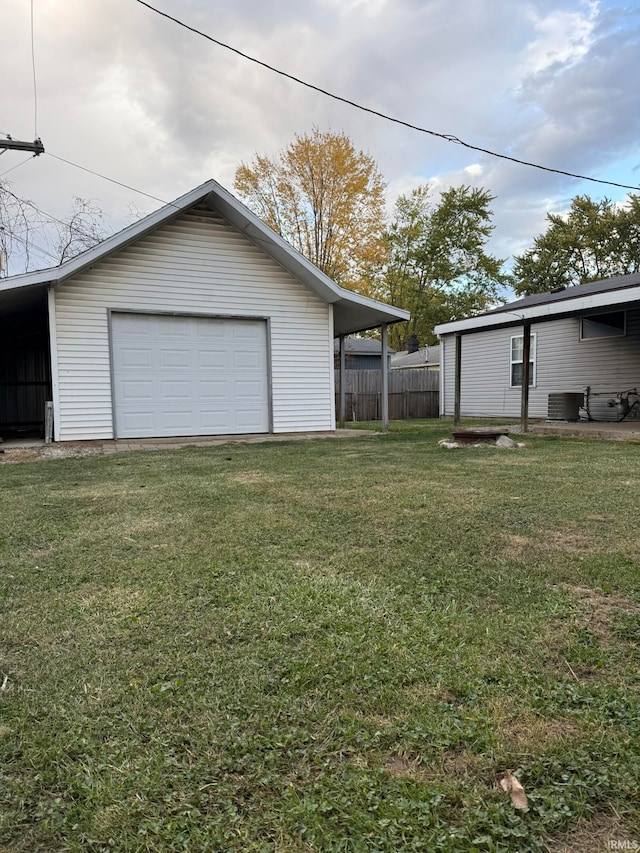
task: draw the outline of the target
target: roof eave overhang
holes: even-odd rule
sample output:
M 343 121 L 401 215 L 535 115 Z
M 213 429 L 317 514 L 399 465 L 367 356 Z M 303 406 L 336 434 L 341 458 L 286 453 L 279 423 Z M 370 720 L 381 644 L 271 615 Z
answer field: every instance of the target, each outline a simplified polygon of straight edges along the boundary
M 521 308 L 513 312 L 506 310 L 443 324 L 436 326 L 434 331 L 440 337 L 456 333 L 469 333 L 492 329 L 521 325 L 525 322 L 538 322 L 580 315 L 589 311 L 611 307 L 620 307 L 640 301 L 640 286 L 614 291 L 609 291 L 541 305 Z

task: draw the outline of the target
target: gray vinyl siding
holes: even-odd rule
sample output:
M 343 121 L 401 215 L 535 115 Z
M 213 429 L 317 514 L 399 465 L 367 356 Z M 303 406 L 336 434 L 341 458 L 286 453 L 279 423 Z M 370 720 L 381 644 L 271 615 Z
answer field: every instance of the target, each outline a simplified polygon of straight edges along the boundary
M 627 310 L 627 332 L 626 336 L 580 340 L 580 321 L 577 317 L 531 324 L 531 332 L 537 336 L 536 385 L 530 389 L 529 412 L 532 418 L 546 418 L 549 392 L 583 392 L 588 385 L 595 391 L 611 393 L 640 385 L 640 309 Z M 461 411 L 462 416 L 493 417 L 518 417 L 520 413 L 521 388 L 510 388 L 510 340 L 512 336 L 522 334 L 521 326 L 463 334 L 462 341 Z M 447 334 L 442 341 L 444 350 L 443 403 L 442 412 L 451 417 L 454 411 L 455 359 L 455 336 Z
M 268 318 L 269 324 L 272 431 L 277 432 L 335 429 L 332 387 L 333 351 L 331 307 L 251 243 L 241 233 L 209 210 L 202 209 L 184 214 L 111 257 L 55 288 L 55 332 L 58 364 L 57 435 L 58 440 L 113 438 L 113 422 L 108 312 L 115 310 L 221 316 Z

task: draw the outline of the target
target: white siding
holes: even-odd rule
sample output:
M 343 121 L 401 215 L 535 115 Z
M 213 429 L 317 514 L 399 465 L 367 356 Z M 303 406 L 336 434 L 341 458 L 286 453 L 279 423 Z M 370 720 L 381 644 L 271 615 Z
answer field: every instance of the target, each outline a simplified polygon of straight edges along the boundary
M 595 391 L 614 392 L 640 385 L 640 309 L 627 311 L 627 334 L 623 337 L 600 338 L 581 341 L 579 317 L 531 324 L 531 331 L 537 338 L 536 386 L 530 389 L 529 413 L 532 418 L 546 418 L 549 392 L 583 392 L 588 385 Z M 461 415 L 466 416 L 489 417 L 520 417 L 521 388 L 510 388 L 510 337 L 522 333 L 521 326 L 466 334 L 462 338 Z M 443 413 L 451 417 L 454 412 L 455 353 L 455 336 L 449 335 L 443 338 L 445 372 L 443 376 Z
M 186 213 L 86 272 L 60 285 L 54 293 L 58 360 L 59 406 L 56 438 L 60 440 L 113 438 L 113 423 L 108 310 L 132 310 L 146 312 L 265 318 L 269 320 L 270 365 L 273 432 L 332 430 L 335 426 L 331 389 L 333 362 L 330 307 L 218 216 L 204 209 Z

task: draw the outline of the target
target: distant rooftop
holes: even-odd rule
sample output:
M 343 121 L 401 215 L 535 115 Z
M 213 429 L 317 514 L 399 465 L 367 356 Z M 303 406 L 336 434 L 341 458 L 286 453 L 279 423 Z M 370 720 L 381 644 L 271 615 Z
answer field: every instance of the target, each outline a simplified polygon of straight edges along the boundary
M 380 355 L 382 350 L 381 340 L 366 338 L 346 337 L 345 340 L 345 352 L 349 354 L 358 355 Z M 334 352 L 339 353 L 339 342 L 336 338 L 334 341 Z M 393 353 L 396 351 L 388 347 L 388 353 Z
M 395 353 L 391 360 L 391 369 L 410 368 L 417 368 L 429 366 L 438 366 L 440 361 L 440 345 L 431 345 L 419 348 L 417 351 L 411 353 L 404 351 Z

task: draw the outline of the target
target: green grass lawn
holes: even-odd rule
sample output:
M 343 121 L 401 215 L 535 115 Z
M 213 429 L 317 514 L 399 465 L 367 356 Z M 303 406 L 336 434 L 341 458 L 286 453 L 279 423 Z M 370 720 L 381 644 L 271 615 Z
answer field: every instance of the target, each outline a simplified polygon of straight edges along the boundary
M 417 422 L 394 425 L 389 436 L 228 446 L 0 465 L 0 593 L 0 851 L 452 851 L 600 851 L 614 841 L 640 841 L 640 581 L 638 533 L 639 445 L 531 437 L 522 451 L 468 448 L 449 451 L 436 446 L 451 425 Z M 497 783 L 508 768 L 522 781 L 529 799 L 529 812 L 517 811 Z

